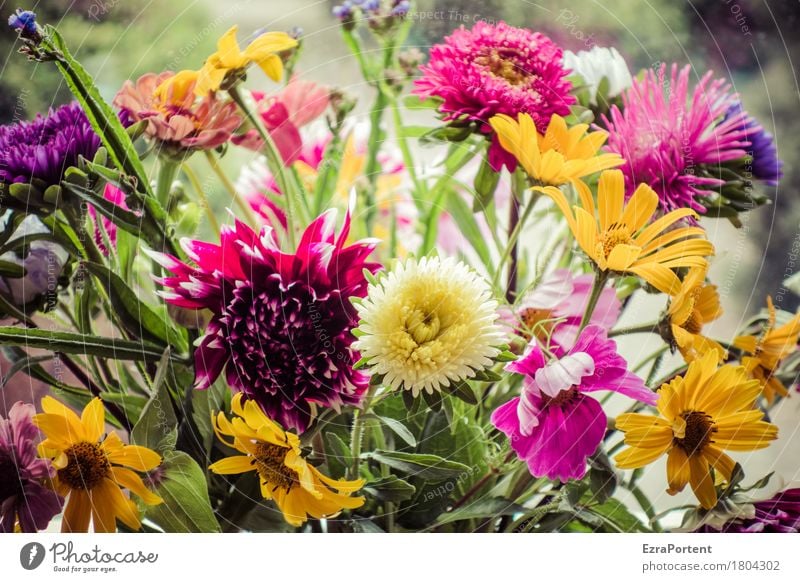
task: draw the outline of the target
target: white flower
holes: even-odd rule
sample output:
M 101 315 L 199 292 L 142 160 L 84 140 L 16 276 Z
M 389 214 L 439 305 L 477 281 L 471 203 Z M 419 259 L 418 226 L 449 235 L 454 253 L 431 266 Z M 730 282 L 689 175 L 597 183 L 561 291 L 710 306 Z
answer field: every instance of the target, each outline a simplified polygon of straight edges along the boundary
M 576 54 L 566 50 L 563 57 L 564 66 L 575 74 L 580 75 L 587 87 L 590 95 L 590 104 L 597 105 L 597 92 L 603 78 L 608 79 L 609 87 L 606 97 L 611 98 L 618 96 L 626 89 L 632 85 L 632 78 L 626 62 L 615 48 L 599 47 L 595 46 L 589 51 L 580 51 Z
M 399 264 L 390 272 L 381 274 L 377 283 L 369 286 L 367 297 L 355 304 L 361 321 L 356 333 L 358 339 L 353 345 L 369 363 L 373 373 L 383 377 L 383 383 L 395 389 L 402 386 L 416 396 L 423 390 L 431 394 L 456 382 L 474 377 L 477 371 L 491 367 L 505 338 L 497 322 L 497 302 L 492 299 L 489 284 L 466 265 L 451 258 L 425 257 L 419 260 L 411 258 Z

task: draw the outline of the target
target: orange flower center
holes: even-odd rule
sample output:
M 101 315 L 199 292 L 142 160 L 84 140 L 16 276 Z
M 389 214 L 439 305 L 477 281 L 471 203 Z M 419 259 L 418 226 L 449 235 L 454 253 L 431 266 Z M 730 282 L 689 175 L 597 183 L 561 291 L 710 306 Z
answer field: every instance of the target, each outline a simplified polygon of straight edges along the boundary
M 479 56 L 475 59 L 476 63 L 487 68 L 493 75 L 504 78 L 510 85 L 519 85 L 524 83 L 530 76 L 516 64 L 513 59 L 508 57 L 512 55 L 502 55 L 498 49 L 493 49 L 486 54 Z
M 111 465 L 106 454 L 97 443 L 81 442 L 71 446 L 65 451 L 68 461 L 67 466 L 57 471 L 58 479 L 73 489 L 90 490 L 99 484 L 110 475 Z
M 285 447 L 269 443 L 258 443 L 254 459 L 252 462 L 255 466 L 258 473 L 263 482 L 273 485 L 273 491 L 281 487 L 285 488 L 287 492 L 291 489 L 294 484 L 299 482 L 299 476 L 297 472 L 287 467 L 284 463 L 284 461 L 289 449 Z
M 711 442 L 712 436 L 717 430 L 712 418 L 706 413 L 695 411 L 689 411 L 681 415 L 685 423 L 685 427 L 683 438 L 675 438 L 674 443 L 685 451 L 688 456 L 699 453 Z
M 528 307 L 520 310 L 519 315 L 523 328 L 519 334 L 527 340 L 530 340 L 533 334 L 540 338 L 545 337 L 552 331 L 554 321 L 547 321 L 553 319 L 552 310 Z
M 633 241 L 632 237 L 625 226 L 620 224 L 614 223 L 607 230 L 600 234 L 598 242 L 602 245 L 604 257 L 607 259 L 615 247 L 621 244 L 629 244 Z

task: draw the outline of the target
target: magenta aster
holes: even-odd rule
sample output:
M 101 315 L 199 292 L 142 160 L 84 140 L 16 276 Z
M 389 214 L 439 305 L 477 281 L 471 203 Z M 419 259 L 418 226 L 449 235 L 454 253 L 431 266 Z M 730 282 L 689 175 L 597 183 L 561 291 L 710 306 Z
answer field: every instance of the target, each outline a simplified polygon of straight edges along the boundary
M 491 117 L 502 113 L 516 118 L 519 113 L 529 113 L 538 128 L 545 128 L 553 114 L 568 115 L 569 106 L 577 100 L 570 94 L 571 84 L 565 78 L 568 74 L 563 65 L 561 48 L 541 33 L 510 26 L 502 21 L 496 24 L 479 22 L 470 30 L 461 27 L 445 38 L 445 43 L 431 47 L 429 63 L 420 67 L 423 74 L 415 83 L 414 93 L 423 98 L 437 97 L 443 100 L 439 110 L 447 121 L 478 121 L 481 132 L 488 134 L 492 131 L 487 122 Z M 497 170 L 504 164 L 511 169 L 516 168 L 516 160 L 494 138 L 489 153 L 493 168 Z
M 623 94 L 623 109 L 613 106 L 608 117 L 602 116 L 609 133 L 606 150 L 617 153 L 627 161 L 620 169 L 624 172 L 629 195 L 639 183 L 646 183 L 659 194 L 661 209 L 665 212 L 688 207 L 700 213 L 706 213 L 701 200 L 712 193 L 713 189 L 724 184 L 721 179 L 698 175 L 703 165 L 716 166 L 724 162 L 746 157 L 748 131 L 744 127 L 746 112 L 730 113 L 730 108 L 738 99 L 724 79 L 713 79 L 710 71 L 700 79 L 693 91 L 689 89 L 690 65 L 680 69 L 673 63 L 668 78 L 666 64 L 655 71 L 650 69 Z
M 360 357 L 350 346 L 355 339 L 350 332 L 359 322 L 349 298 L 365 296 L 368 285 L 362 270 L 377 271 L 380 265 L 366 261 L 378 242 L 370 238 L 345 247 L 350 228 L 350 214 L 346 215 L 342 231 L 335 236 L 336 210 L 329 210 L 308 226 L 294 254 L 282 252 L 271 228 L 266 226 L 258 234 L 237 219 L 233 228 L 223 227 L 220 245 L 184 239 L 181 244 L 196 266 L 190 266 L 171 256 L 157 253 L 152 256 L 173 275 L 157 280 L 167 289 L 161 293 L 170 304 L 191 309 L 207 308 L 214 314 L 195 351 L 196 389 L 204 389 L 210 386 L 225 368 L 227 382 L 233 390 L 258 403 L 265 413 L 288 429 L 304 431 L 310 423 L 315 405 L 337 408 L 342 405 L 358 405 L 368 385 L 368 377 L 351 367 Z
M 753 502 L 753 515 L 745 517 L 738 517 L 719 527 L 705 525 L 696 531 L 702 533 L 716 533 L 720 532 L 733 533 L 800 533 L 800 488 L 791 488 L 779 492 L 769 499 Z
M 13 532 L 17 523 L 23 533 L 32 533 L 45 528 L 54 515 L 60 512 L 63 500 L 53 491 L 44 486 L 44 482 L 55 474 L 48 461 L 38 458 L 36 447 L 39 432 L 31 420 L 35 408 L 31 405 L 18 402 L 9 409 L 7 420 L 0 415 L 0 534 Z
M 589 325 L 583 330 L 572 348 L 550 361 L 536 342 L 531 343 L 527 352 L 522 358 L 507 365 L 505 369 L 525 376 L 521 395 L 496 409 L 491 418 L 492 424 L 508 436 L 512 447 L 520 459 L 527 462 L 531 475 L 564 481 L 582 478 L 586 473 L 586 459 L 595 452 L 606 432 L 607 420 L 600 403 L 588 394 L 602 390 L 609 390 L 649 404 L 655 404 L 657 396 L 645 386 L 641 379 L 627 370 L 627 362 L 617 353 L 615 342 L 607 338 L 606 331 L 598 325 Z

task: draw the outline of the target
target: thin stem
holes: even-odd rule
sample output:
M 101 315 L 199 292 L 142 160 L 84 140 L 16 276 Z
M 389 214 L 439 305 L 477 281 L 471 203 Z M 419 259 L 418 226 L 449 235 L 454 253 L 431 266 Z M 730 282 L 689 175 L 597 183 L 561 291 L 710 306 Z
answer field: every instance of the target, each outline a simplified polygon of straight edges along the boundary
M 597 271 L 595 277 L 591 292 L 579 329 L 579 333 L 587 326 L 590 321 L 607 281 L 609 277 L 609 273 L 606 271 Z
M 510 234 L 506 246 L 498 264 L 493 279 L 493 287 L 497 287 L 499 283 L 499 279 L 504 265 L 511 256 L 512 249 L 516 244 L 521 232 L 522 228 L 531 214 L 540 196 L 536 192 L 531 192 L 531 195 L 516 226 Z
M 352 479 L 357 479 L 359 474 L 360 466 L 360 459 L 364 435 L 364 422 L 363 417 L 369 410 L 372 404 L 372 401 L 378 386 L 371 386 L 364 400 L 364 406 L 360 409 L 356 408 L 354 411 L 353 424 L 351 432 L 351 441 L 350 446 L 353 457 L 351 468 L 350 470 Z
M 239 208 L 243 213 L 246 220 L 253 227 L 257 226 L 258 222 L 252 209 L 244 198 L 236 192 L 235 186 L 230 180 L 224 172 L 211 151 L 207 150 L 204 152 L 210 166 Z
M 172 184 L 177 174 L 179 167 L 179 163 L 162 156 L 159 160 L 159 166 L 156 184 L 156 197 L 158 201 L 165 210 L 169 207 L 169 198 Z
M 659 323 L 658 321 L 624 328 L 619 328 L 612 330 L 608 333 L 608 338 L 624 335 L 644 333 L 658 333 Z
M 514 193 L 511 198 L 510 203 L 508 228 L 510 252 L 510 259 L 506 290 L 506 298 L 509 304 L 513 304 L 516 296 L 517 284 L 518 243 L 518 236 L 511 240 L 511 234 L 521 228 L 519 225 L 519 202 L 517 197 Z
M 419 199 L 427 199 L 427 191 L 426 184 L 419 179 L 409 145 L 406 137 L 403 131 L 403 123 L 398 100 L 395 98 L 392 102 L 392 110 L 396 137 L 404 162 L 405 167 L 414 185 L 415 196 Z
M 210 224 L 216 236 L 220 234 L 220 226 L 201 184 L 194 170 L 187 163 L 182 164 L 182 171 L 187 177 L 192 186 L 199 198 L 203 206 Z

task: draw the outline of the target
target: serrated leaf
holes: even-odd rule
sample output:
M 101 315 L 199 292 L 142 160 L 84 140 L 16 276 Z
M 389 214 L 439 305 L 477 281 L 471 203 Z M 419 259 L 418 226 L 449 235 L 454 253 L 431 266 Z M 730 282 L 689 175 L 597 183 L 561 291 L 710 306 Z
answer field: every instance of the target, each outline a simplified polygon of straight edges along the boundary
M 398 420 L 388 417 L 375 415 L 378 419 L 407 444 L 412 447 L 416 446 L 417 442 L 414 436 L 408 428 Z
M 362 458 L 384 464 L 394 469 L 426 481 L 440 481 L 452 477 L 456 477 L 470 472 L 470 468 L 464 464 L 442 458 L 436 455 L 411 453 L 395 451 L 376 450 L 362 454 Z

